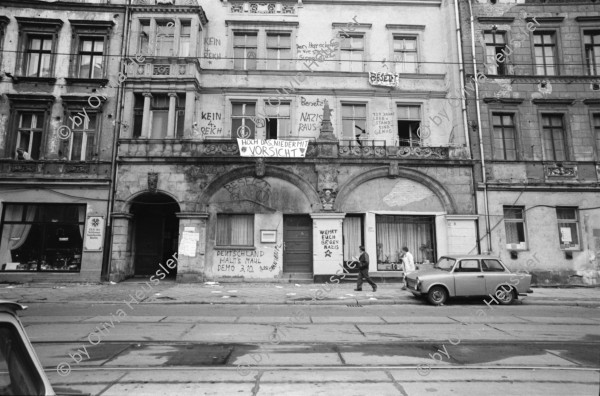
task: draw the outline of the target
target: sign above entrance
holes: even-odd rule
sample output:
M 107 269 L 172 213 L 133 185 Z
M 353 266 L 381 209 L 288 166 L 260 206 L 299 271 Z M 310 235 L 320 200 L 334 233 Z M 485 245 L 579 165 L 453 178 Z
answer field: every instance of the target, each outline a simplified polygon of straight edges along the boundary
M 92 216 L 87 218 L 84 242 L 84 251 L 102 251 L 103 238 L 104 230 L 104 216 Z
M 237 138 L 241 157 L 246 157 L 299 157 L 304 158 L 308 147 L 309 140 L 307 139 L 291 141 L 287 140 L 272 139 L 268 140 L 261 140 L 241 139 Z
M 398 73 L 376 72 L 369 72 L 369 82 L 371 85 L 386 86 L 392 86 L 390 87 L 398 86 L 400 81 L 400 77 Z

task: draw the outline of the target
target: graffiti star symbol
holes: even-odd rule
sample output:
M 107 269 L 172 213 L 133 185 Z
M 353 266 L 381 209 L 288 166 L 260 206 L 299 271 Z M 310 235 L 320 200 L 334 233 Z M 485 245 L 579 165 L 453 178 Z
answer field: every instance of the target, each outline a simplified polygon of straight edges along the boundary
M 325 251 L 325 257 L 331 257 L 332 253 L 330 250 L 326 250 L 328 251 Z

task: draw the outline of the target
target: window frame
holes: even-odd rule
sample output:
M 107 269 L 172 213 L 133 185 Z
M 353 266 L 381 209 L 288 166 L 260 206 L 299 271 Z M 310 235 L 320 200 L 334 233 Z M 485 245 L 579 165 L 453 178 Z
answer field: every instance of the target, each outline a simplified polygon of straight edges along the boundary
M 67 115 L 68 125 L 72 132 L 68 139 L 63 140 L 59 143 L 69 142 L 69 151 L 66 160 L 69 161 L 90 161 L 97 156 L 96 148 L 98 143 L 99 128 L 101 117 L 101 112 L 89 110 L 88 112 L 88 107 L 84 106 L 77 107 L 73 106 L 69 106 L 67 109 Z M 72 157 L 73 153 L 74 139 L 76 134 L 81 134 L 82 138 L 81 142 L 82 146 L 79 158 L 74 160 Z M 76 117 L 79 113 L 84 116 L 79 116 L 82 120 L 82 124 L 77 126 L 71 121 L 71 117 Z M 88 116 L 92 114 L 95 116 L 95 120 L 91 124 L 91 128 L 84 113 L 84 109 Z M 89 135 L 93 135 L 93 142 L 90 147 L 88 145 Z
M 365 65 L 368 60 L 367 57 L 367 36 L 366 32 L 354 31 L 355 32 L 340 33 L 344 35 L 345 39 L 344 41 L 340 43 L 338 50 L 338 65 L 339 71 L 344 72 L 357 73 L 361 73 L 365 72 Z M 352 42 L 351 39 L 359 36 L 362 38 L 362 51 L 355 50 L 350 47 L 350 49 L 344 49 L 343 44 L 349 40 Z M 352 52 L 362 52 L 362 57 L 360 63 L 360 70 L 355 72 L 351 66 L 357 63 L 352 60 Z M 347 61 L 342 58 L 342 53 L 350 53 L 350 61 Z M 349 70 L 344 70 L 344 67 L 341 66 L 345 64 L 349 64 Z
M 76 57 L 75 62 L 72 62 L 69 74 L 72 78 L 85 80 L 106 79 L 108 75 L 107 69 L 109 64 L 110 43 L 110 39 L 114 22 L 110 21 L 69 20 L 72 30 L 72 52 Z M 103 50 L 101 56 L 102 72 L 99 77 L 95 77 L 91 76 L 85 77 L 80 76 L 82 46 L 84 39 L 98 39 L 94 41 L 103 41 Z M 93 70 L 90 63 L 90 72 Z
M 411 74 L 420 74 L 420 53 L 419 34 L 396 33 L 392 33 L 392 50 L 393 56 L 391 61 L 393 62 L 394 66 L 394 73 Z M 406 61 L 397 61 L 396 58 L 397 53 L 403 54 L 410 53 L 415 53 L 415 60 L 414 71 L 399 71 L 398 68 L 399 65 L 406 65 Z M 409 51 L 405 50 L 397 51 L 394 44 L 396 39 L 404 39 L 402 40 L 410 39 L 415 41 L 415 47 L 414 51 Z
M 596 160 L 600 160 L 600 107 L 590 111 L 591 130 L 595 144 Z M 595 125 L 595 120 L 598 119 L 598 126 Z
M 231 98 L 227 101 L 229 102 L 228 111 L 229 115 L 228 119 L 229 127 L 229 137 L 226 137 L 226 139 L 234 140 L 241 137 L 237 136 L 237 131 L 233 131 L 233 118 L 239 118 L 243 119 L 242 126 L 246 126 L 246 120 L 250 121 L 254 125 L 253 138 L 252 134 L 244 139 L 255 139 L 259 128 L 257 126 L 253 119 L 257 117 L 258 107 L 258 100 L 256 99 Z M 253 115 L 247 115 L 245 112 L 245 107 L 243 107 L 243 114 L 240 116 L 233 116 L 233 109 L 234 105 L 241 105 L 246 105 L 251 104 L 255 106 L 255 110 Z
M 486 64 L 496 68 L 495 73 L 491 73 L 489 69 L 485 70 L 488 75 L 507 76 L 508 66 L 508 55 L 505 55 L 507 52 L 508 41 L 507 40 L 508 36 L 507 31 L 501 30 L 483 30 L 485 46 L 484 51 L 484 64 Z M 488 48 L 500 48 L 499 52 L 503 55 L 505 61 L 501 62 L 498 61 L 498 51 L 495 51 L 494 56 L 493 63 L 488 63 L 488 54 L 487 52 Z M 501 35 L 505 41 L 502 43 L 496 43 L 496 37 Z M 486 39 L 486 35 L 491 34 L 493 38 L 493 42 L 489 43 Z M 502 73 L 499 73 L 500 69 L 502 69 Z M 502 50 L 506 50 L 503 54 Z
M 528 250 L 528 236 L 527 231 L 526 210 L 525 206 L 511 205 L 503 205 L 503 215 L 505 238 L 505 245 L 507 249 L 514 250 L 520 250 L 524 251 Z M 517 223 L 522 224 L 524 241 L 517 244 L 512 244 L 508 243 L 508 234 L 507 223 Z M 522 218 L 520 219 L 515 219 L 507 218 L 506 213 L 507 210 L 519 210 L 521 214 Z
M 259 33 L 260 33 L 258 29 L 254 30 L 237 30 L 237 29 L 232 32 L 233 41 L 232 39 L 233 58 L 232 56 L 233 66 L 234 70 L 246 71 L 259 70 L 258 57 L 258 52 L 260 47 L 259 37 Z M 247 38 L 244 39 L 244 46 L 236 46 L 235 41 L 235 37 L 238 35 L 244 35 L 245 37 L 252 36 L 256 36 L 256 47 L 251 47 L 247 45 L 246 46 Z M 244 53 L 243 64 L 241 68 L 236 67 L 236 60 L 238 60 L 235 54 L 237 48 L 244 48 Z M 248 68 L 248 63 L 249 59 L 254 59 L 254 68 Z M 250 52 L 256 53 L 254 58 L 249 57 Z
M 539 118 L 539 123 L 541 135 L 540 134 L 541 141 L 542 153 L 542 157 L 544 161 L 553 162 L 562 162 L 569 161 L 571 157 L 570 153 L 569 134 L 565 120 L 567 113 L 559 110 L 555 111 L 548 110 L 540 113 Z M 551 159 L 547 157 L 546 152 L 546 145 L 545 132 L 548 127 L 544 127 L 544 118 L 553 116 L 560 116 L 561 118 L 563 135 L 563 141 L 565 157 L 564 159 Z M 554 153 L 553 157 L 556 157 L 556 153 L 554 149 Z M 553 138 L 553 149 L 555 146 Z
M 293 70 L 292 55 L 293 57 L 292 40 L 292 31 L 287 31 L 267 29 L 265 31 L 265 70 Z M 289 48 L 277 46 L 278 47 L 269 47 L 269 36 L 289 36 Z M 273 69 L 274 68 L 269 68 L 269 59 L 268 55 L 270 48 L 271 50 L 276 49 L 277 51 L 277 67 Z M 289 58 L 281 58 L 281 50 L 286 50 L 284 49 L 289 49 Z M 283 67 L 282 69 L 282 64 L 284 64 L 287 63 L 287 68 Z
M 56 80 L 55 71 L 56 55 L 58 43 L 58 36 L 64 22 L 59 19 L 19 17 L 15 17 L 18 23 L 19 37 L 17 47 L 19 51 L 17 57 L 15 68 L 16 73 L 20 79 L 29 79 L 33 80 L 48 79 Z M 51 40 L 49 72 L 49 76 L 27 76 L 28 60 L 28 51 L 30 38 L 38 36 L 48 36 Z
M 5 157 L 15 158 L 17 146 L 17 131 L 19 127 L 19 115 L 24 112 L 37 113 L 44 113 L 44 128 L 40 143 L 39 160 L 44 160 L 47 149 L 46 145 L 48 137 L 52 107 L 56 99 L 53 95 L 36 95 L 10 94 L 6 94 L 9 99 L 11 111 L 10 112 L 9 131 L 7 135 L 7 142 L 5 146 Z
M 594 73 L 590 70 L 590 66 L 591 66 L 588 62 L 588 46 L 592 46 L 592 53 L 595 53 L 594 48 L 596 49 L 599 57 L 600 57 L 600 37 L 597 43 L 594 41 L 593 36 L 594 37 L 593 33 L 596 33 L 596 35 L 600 35 L 600 29 L 588 28 L 587 27 L 582 29 L 582 44 L 584 67 L 586 68 L 585 75 L 592 76 L 600 76 L 600 61 L 594 65 L 596 72 Z M 590 44 L 585 44 L 585 39 L 587 35 L 590 35 L 592 43 Z M 593 57 L 592 59 L 592 63 L 596 63 Z
M 578 207 L 568 206 L 555 206 L 555 212 L 557 224 L 559 247 L 561 251 L 576 251 L 580 250 L 581 242 L 581 236 L 580 224 L 581 218 Z M 561 238 L 560 224 L 575 224 L 575 230 L 577 234 L 577 239 L 578 243 L 574 246 L 564 247 Z M 570 209 L 574 211 L 575 216 L 575 220 L 567 219 L 558 219 L 558 209 Z
M 293 128 L 292 121 L 292 104 L 291 100 L 286 101 L 284 100 L 280 100 L 277 105 L 269 105 L 265 99 L 262 103 L 265 122 L 265 139 L 268 140 L 287 138 L 292 137 Z M 277 128 L 277 137 L 273 138 L 269 138 L 268 134 L 269 132 L 268 128 L 269 122 L 271 118 L 279 120 L 280 119 L 287 119 L 289 124 L 290 130 L 288 135 L 281 133 L 281 126 L 278 121 Z M 278 112 L 277 116 L 273 117 L 268 117 L 267 107 L 274 107 L 278 109 L 280 105 L 284 105 L 289 106 L 289 116 L 285 117 L 280 117 Z M 258 110 L 255 111 L 258 113 Z
M 398 142 L 398 146 L 409 147 L 421 147 L 423 144 L 423 139 L 420 138 L 417 132 L 423 125 L 423 113 L 424 107 L 422 103 L 396 103 L 395 112 L 395 138 Z M 412 135 L 413 131 L 409 131 L 410 135 L 408 141 L 408 145 L 404 144 L 400 140 L 398 124 L 399 121 L 414 122 L 419 121 L 419 127 L 414 133 L 417 139 L 412 139 Z M 404 119 L 400 117 L 399 107 L 419 107 L 419 119 L 410 118 Z M 417 145 L 413 145 L 413 141 L 417 141 L 419 143 Z
M 255 248 L 255 233 L 256 217 L 254 213 L 216 213 L 215 230 L 215 248 L 219 249 L 222 248 L 233 248 L 250 249 Z M 230 219 L 234 216 L 245 216 L 251 219 L 252 224 L 251 228 L 252 232 L 251 239 L 251 243 L 248 245 L 233 245 L 231 239 L 232 235 L 229 232 L 228 239 L 229 244 L 219 244 L 219 217 L 226 217 Z M 231 231 L 231 224 L 228 225 L 229 231 Z
M 498 109 L 491 109 L 490 116 L 490 124 L 492 156 L 494 161 L 520 161 L 520 146 L 518 137 L 517 120 L 517 114 L 513 111 L 504 110 Z M 497 125 L 494 122 L 494 116 L 501 116 L 501 121 L 503 124 L 503 116 L 507 116 L 507 115 L 511 117 L 512 123 L 514 145 L 515 157 L 514 159 L 502 158 L 497 158 L 495 154 L 496 154 L 496 141 L 495 130 Z M 504 144 L 505 138 L 504 130 L 510 128 L 505 128 L 504 124 L 501 125 L 503 131 L 502 138 L 504 148 L 503 153 L 503 157 L 506 157 L 506 145 Z
M 88 79 L 99 79 L 105 77 L 105 68 L 104 55 L 105 51 L 106 39 L 101 37 L 93 36 L 86 36 L 88 35 L 79 37 L 79 49 L 77 55 L 76 67 L 77 67 L 76 71 L 75 78 Z M 87 76 L 81 76 L 82 60 L 83 56 L 90 56 L 90 69 Z M 101 63 L 102 67 L 100 76 L 96 77 L 92 75 L 94 68 L 93 70 L 94 58 L 101 58 Z M 83 51 L 83 44 L 88 41 L 93 42 L 91 51 Z M 95 43 L 99 43 L 97 42 L 102 42 L 102 52 L 94 51 Z
M 341 141 L 350 141 L 349 145 L 352 146 L 358 145 L 361 146 L 361 141 L 370 141 L 371 139 L 369 132 L 370 127 L 368 114 L 369 114 L 369 102 L 362 102 L 341 100 L 339 110 L 340 108 L 339 114 L 340 136 L 337 138 Z M 359 135 L 366 134 L 366 137 L 360 140 L 355 132 L 353 139 L 347 139 L 344 133 L 344 129 L 343 125 L 346 118 L 344 118 L 343 110 L 344 106 L 353 106 L 353 117 L 348 119 L 353 121 L 353 131 L 357 129 L 355 121 L 358 120 L 362 120 L 362 118 L 356 116 L 355 106 L 365 106 L 365 118 L 364 116 L 365 126 L 364 131 Z
M 557 28 L 545 27 L 542 29 L 537 29 L 532 32 L 531 40 L 532 40 L 531 46 L 533 65 L 533 76 L 559 76 L 561 75 L 559 54 L 561 54 L 561 47 L 559 46 L 560 30 Z M 535 50 L 538 47 L 546 48 L 549 47 L 553 48 L 554 63 L 552 65 L 555 71 L 555 74 L 548 74 L 548 66 L 546 63 L 546 51 L 543 49 L 543 58 L 544 62 L 543 65 L 538 65 Z M 544 45 L 543 36 L 549 34 L 553 37 L 553 46 Z M 535 36 L 542 36 L 542 44 L 538 46 L 535 42 Z M 537 70 L 538 66 L 542 66 L 544 70 L 544 74 L 538 74 Z

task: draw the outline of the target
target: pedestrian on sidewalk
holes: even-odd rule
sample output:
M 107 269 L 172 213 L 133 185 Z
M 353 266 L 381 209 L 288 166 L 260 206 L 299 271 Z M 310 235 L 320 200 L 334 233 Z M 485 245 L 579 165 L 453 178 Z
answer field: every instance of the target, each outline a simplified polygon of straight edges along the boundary
M 402 257 L 404 273 L 403 280 L 403 284 L 402 288 L 404 291 L 407 287 L 406 280 L 406 276 L 416 270 L 414 262 L 414 258 L 412 254 L 410 253 L 408 248 L 405 246 L 402 248 L 403 252 Z
M 375 293 L 377 289 L 377 286 L 371 279 L 368 272 L 369 268 L 369 257 L 365 250 L 364 246 L 359 246 L 359 247 L 361 253 L 359 257 L 359 269 L 357 285 L 355 291 L 362 291 L 362 287 L 363 279 L 367 281 L 372 287 Z

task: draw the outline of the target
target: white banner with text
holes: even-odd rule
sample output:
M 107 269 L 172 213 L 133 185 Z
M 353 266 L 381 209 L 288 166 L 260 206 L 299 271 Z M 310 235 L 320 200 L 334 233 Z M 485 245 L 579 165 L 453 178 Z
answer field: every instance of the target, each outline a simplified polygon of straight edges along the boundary
M 241 139 L 237 138 L 241 157 L 277 157 L 281 158 L 290 157 L 305 157 L 309 142 L 309 139 L 297 140 L 283 140 L 275 139 L 263 140 Z

